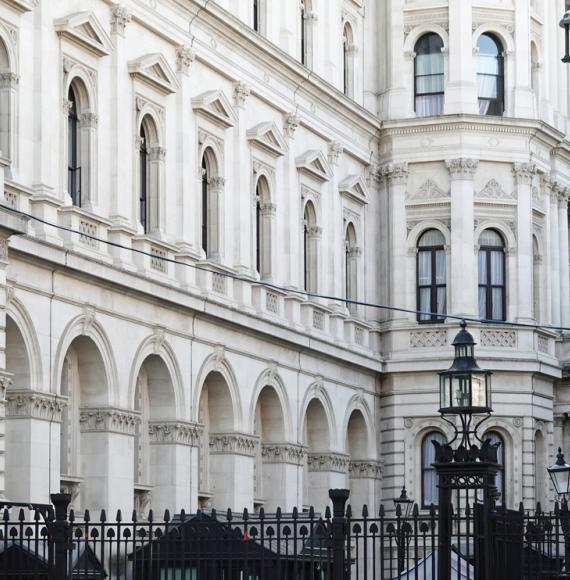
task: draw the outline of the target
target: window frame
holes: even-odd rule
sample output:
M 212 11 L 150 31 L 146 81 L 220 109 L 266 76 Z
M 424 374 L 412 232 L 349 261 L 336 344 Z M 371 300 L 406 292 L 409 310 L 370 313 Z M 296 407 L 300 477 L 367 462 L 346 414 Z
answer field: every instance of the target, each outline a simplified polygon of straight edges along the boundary
M 496 322 L 506 321 L 507 317 L 506 308 L 506 250 L 503 236 L 497 230 L 493 230 L 501 239 L 504 245 L 500 246 L 479 245 L 478 255 L 478 266 L 477 277 L 479 281 L 479 256 L 481 252 L 486 252 L 486 283 L 482 284 L 478 282 L 478 297 L 480 288 L 485 288 L 485 320 L 498 321 Z M 494 252 L 499 252 L 503 254 L 502 267 L 502 275 L 503 285 L 491 284 L 491 254 Z M 502 289 L 502 298 L 502 317 L 499 319 L 495 319 L 492 314 L 493 308 L 493 289 Z M 481 231 L 480 238 L 483 233 Z
M 431 438 L 437 434 L 444 438 L 446 443 L 448 442 L 447 436 L 440 429 L 432 429 L 425 434 L 421 440 L 420 451 L 421 477 L 421 505 L 422 509 L 430 509 L 432 504 L 427 504 L 425 501 L 425 471 L 436 473 L 435 468 L 430 465 L 426 466 L 424 463 L 424 446 L 427 444 L 431 444 Z M 438 507 L 439 504 L 437 500 L 437 503 L 433 503 L 434 507 Z
M 68 127 L 68 192 L 74 206 L 81 207 L 81 184 L 80 147 L 79 115 L 78 114 L 78 100 L 76 92 L 71 84 L 68 91 L 69 110 L 67 123 Z
M 445 87 L 445 72 L 444 65 L 442 73 L 426 75 L 419 75 L 417 69 L 418 65 L 417 48 L 420 42 L 425 38 L 432 36 L 437 37 L 441 42 L 441 49 L 443 49 L 445 45 L 440 35 L 435 32 L 431 31 L 423 34 L 417 39 L 414 45 L 414 54 L 417 54 L 414 58 L 414 111 L 417 115 L 417 101 L 418 97 L 426 97 L 439 95 L 443 96 L 441 112 L 437 113 L 436 116 L 443 115 L 444 111 Z M 418 93 L 418 77 L 428 77 L 441 76 L 443 81 L 443 87 L 442 91 L 423 93 Z M 443 54 L 440 51 L 440 55 L 443 65 L 444 63 Z M 429 54 L 437 54 L 435 53 L 426 53 Z
M 139 154 L 139 221 L 142 226 L 145 235 L 149 233 L 149 192 L 150 194 L 149 181 L 150 174 L 149 167 L 149 151 L 147 143 L 148 139 L 148 135 L 143 123 L 141 122 L 139 137 L 140 137 Z
M 201 247 L 206 257 L 208 256 L 208 243 L 209 225 L 208 220 L 209 198 L 209 186 L 208 163 L 205 155 L 202 156 L 202 189 L 201 193 L 202 197 L 202 209 L 201 216 L 202 220 L 201 229 Z
M 485 101 L 489 102 L 489 109 L 491 109 L 493 103 L 499 104 L 500 113 L 478 113 L 483 116 L 503 116 L 505 112 L 505 66 L 504 47 L 503 43 L 496 35 L 491 32 L 483 32 L 477 39 L 477 48 L 479 51 L 479 43 L 482 37 L 486 37 L 493 41 L 497 48 L 497 53 L 495 57 L 498 63 L 499 74 L 494 74 L 480 73 L 478 70 L 478 62 L 476 62 L 476 79 L 478 106 L 480 106 L 481 101 Z M 479 76 L 494 77 L 497 81 L 497 86 L 499 90 L 499 97 L 493 99 L 483 98 L 479 96 Z M 480 54 L 478 51 L 477 55 L 477 61 L 484 56 L 491 57 L 491 55 Z
M 416 298 L 417 310 L 421 311 L 421 289 L 430 288 L 430 312 L 438 314 L 434 315 L 432 314 L 429 319 L 421 319 L 421 314 L 417 313 L 417 322 L 421 324 L 428 324 L 441 323 L 445 321 L 447 313 L 447 257 L 445 251 L 445 245 L 420 246 L 420 240 L 431 230 L 425 230 L 418 239 L 416 247 L 417 251 L 416 260 Z M 420 266 L 420 253 L 428 251 L 431 255 L 431 280 L 429 285 L 421 285 L 420 282 L 419 270 Z M 436 268 L 438 251 L 443 252 L 443 256 L 445 263 L 445 284 L 437 284 L 436 279 L 437 273 Z M 440 288 L 444 288 L 446 293 L 445 312 L 437 313 L 437 291 Z

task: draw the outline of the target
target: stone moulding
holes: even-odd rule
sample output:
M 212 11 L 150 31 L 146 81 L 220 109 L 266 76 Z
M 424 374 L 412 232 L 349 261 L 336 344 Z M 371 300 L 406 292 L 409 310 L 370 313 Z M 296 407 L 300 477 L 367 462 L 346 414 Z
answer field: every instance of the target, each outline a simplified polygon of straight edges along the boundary
M 259 437 L 253 435 L 237 433 L 211 433 L 209 436 L 210 454 L 229 454 L 242 455 L 251 457 L 255 456 L 259 442 Z
M 31 418 L 36 419 L 55 422 L 61 422 L 63 411 L 67 404 L 67 398 L 49 393 L 43 393 L 35 391 L 17 390 L 8 390 L 6 394 L 7 407 L 6 412 L 7 417 L 17 419 Z
M 349 468 L 350 458 L 348 455 L 337 453 L 309 453 L 307 456 L 308 471 L 313 472 L 331 472 L 347 473 Z
M 382 479 L 382 464 L 380 461 L 372 460 L 355 460 L 349 462 L 349 474 L 351 479 Z
M 516 331 L 506 330 L 482 330 L 480 335 L 481 345 L 487 347 L 510 348 L 516 348 L 517 344 L 517 336 Z
M 151 422 L 148 426 L 148 431 L 151 445 L 170 444 L 177 444 L 189 446 L 198 447 L 200 443 L 203 432 L 203 426 L 199 424 L 179 421 Z
M 263 463 L 285 463 L 299 466 L 303 465 L 304 460 L 307 455 L 307 448 L 304 446 L 286 443 L 280 444 L 268 444 L 262 445 L 262 455 Z
M 128 435 L 135 435 L 136 426 L 140 421 L 140 414 L 129 410 L 107 407 L 103 408 L 84 408 L 80 409 L 80 432 L 109 432 Z
M 427 330 L 425 331 L 411 331 L 409 339 L 411 348 L 428 348 L 443 347 L 447 346 L 447 332 L 444 330 Z

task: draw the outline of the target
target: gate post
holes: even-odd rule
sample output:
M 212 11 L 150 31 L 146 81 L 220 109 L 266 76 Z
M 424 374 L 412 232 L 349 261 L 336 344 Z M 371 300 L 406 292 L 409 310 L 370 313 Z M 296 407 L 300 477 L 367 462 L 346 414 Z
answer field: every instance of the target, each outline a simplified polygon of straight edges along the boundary
M 57 580 L 68 580 L 68 557 L 71 537 L 67 511 L 71 500 L 71 494 L 51 494 L 50 497 L 55 510 L 55 520 L 52 524 L 55 553 L 55 562 L 51 572 L 50 579 Z
M 332 571 L 332 580 L 345 580 L 347 577 L 346 572 L 345 553 L 346 529 L 345 506 L 350 494 L 349 490 L 345 489 L 330 489 L 329 496 L 333 505 L 332 534 L 332 550 L 333 554 Z
M 452 530 L 451 525 L 451 488 L 443 473 L 438 471 L 438 486 L 439 490 L 438 497 L 438 548 L 437 552 L 438 562 L 438 580 L 451 580 L 451 534 Z

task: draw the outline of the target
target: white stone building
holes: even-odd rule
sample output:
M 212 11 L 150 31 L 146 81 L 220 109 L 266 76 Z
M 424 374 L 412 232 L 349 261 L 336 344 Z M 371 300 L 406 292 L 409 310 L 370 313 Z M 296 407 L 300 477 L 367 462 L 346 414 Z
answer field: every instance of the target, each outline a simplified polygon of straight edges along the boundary
M 20 214 L 1 209 L 0 367 L 5 391 L 0 486 L 8 499 L 47 502 L 51 491 L 70 490 L 75 507 L 118 509 L 215 508 L 325 506 L 329 487 L 350 487 L 352 505 L 390 503 L 403 484 L 422 506 L 435 499 L 427 440 L 450 434 L 438 416 L 437 372 L 450 366 L 456 321 L 353 305 L 342 299 L 529 324 L 570 326 L 570 286 L 567 201 L 570 183 L 568 71 L 560 62 L 564 45 L 558 22 L 566 6 L 561 0 L 124 0 L 0 0 L 0 197 Z M 545 470 L 559 442 L 570 448 L 570 393 L 563 377 L 570 351 L 562 333 L 530 326 L 472 325 L 481 365 L 494 370 L 494 413 L 488 431 L 504 443 L 500 486 L 509 505 L 550 499 Z

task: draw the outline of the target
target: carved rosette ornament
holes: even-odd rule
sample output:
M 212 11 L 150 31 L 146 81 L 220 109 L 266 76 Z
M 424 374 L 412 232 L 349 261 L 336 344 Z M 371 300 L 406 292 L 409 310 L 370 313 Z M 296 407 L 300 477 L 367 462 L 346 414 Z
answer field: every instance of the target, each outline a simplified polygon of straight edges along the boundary
M 350 461 L 349 466 L 349 474 L 351 479 L 382 479 L 382 465 L 380 461 L 372 460 L 356 460 L 354 461 Z
M 535 164 L 529 163 L 514 163 L 512 168 L 513 174 L 515 178 L 515 182 L 520 185 L 530 185 L 533 179 L 536 174 L 537 169 Z
M 80 432 L 110 432 L 127 435 L 135 435 L 135 430 L 137 425 L 140 421 L 140 414 L 129 410 L 110 408 L 82 408 L 80 411 Z
M 67 398 L 48 393 L 42 393 L 35 391 L 17 390 L 9 390 L 6 395 L 7 409 L 6 413 L 7 417 L 16 418 L 29 418 L 43 420 L 53 422 L 61 422 L 63 411 L 67 404 Z M 2 389 L 2 383 L 6 381 L 12 382 L 6 377 L 0 377 L 0 392 Z
M 307 455 L 307 448 L 301 445 L 282 443 L 284 444 L 268 444 L 262 445 L 262 457 L 263 463 L 283 463 L 292 464 L 298 466 L 302 466 Z
M 465 158 L 458 158 L 446 161 L 446 167 L 448 168 L 451 178 L 457 180 L 473 180 L 476 171 L 478 167 L 479 161 L 475 159 Z
M 185 44 L 180 46 L 176 50 L 176 54 L 177 70 L 179 73 L 187 75 L 189 73 L 191 65 L 195 61 L 196 57 L 195 53 L 192 49 L 190 45 Z
M 200 446 L 201 438 L 203 434 L 203 425 L 178 421 L 176 422 L 155 422 L 149 423 L 148 428 L 149 437 L 151 445 L 170 444 L 176 444 L 195 447 Z
M 117 34 L 124 37 L 127 24 L 131 22 L 132 18 L 132 15 L 130 11 L 126 6 L 119 4 L 115 4 L 112 9 L 111 14 L 111 31 L 113 34 Z
M 307 456 L 307 461 L 308 471 L 313 472 L 329 472 L 348 473 L 350 458 L 348 455 L 337 453 L 309 453 Z
M 252 457 L 256 456 L 256 451 L 259 444 L 259 437 L 247 434 L 235 433 L 211 433 L 209 436 L 210 454 L 227 454 L 242 455 Z

